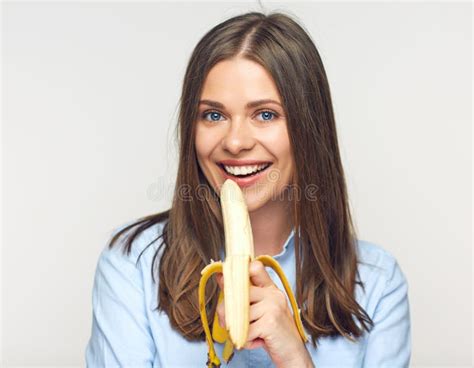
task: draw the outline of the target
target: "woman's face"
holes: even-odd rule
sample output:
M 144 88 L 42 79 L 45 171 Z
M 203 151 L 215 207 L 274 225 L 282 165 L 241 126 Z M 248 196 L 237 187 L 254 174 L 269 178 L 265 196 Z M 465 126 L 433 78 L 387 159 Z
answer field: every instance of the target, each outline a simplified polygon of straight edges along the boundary
M 226 179 L 230 178 L 238 183 L 245 195 L 249 212 L 260 208 L 270 201 L 280 199 L 286 185 L 290 183 L 293 170 L 287 126 L 281 100 L 273 80 L 267 71 L 259 64 L 243 58 L 220 61 L 211 69 L 206 78 L 200 100 L 196 131 L 196 151 L 199 164 L 207 179 L 217 193 Z M 238 178 L 255 169 L 264 170 L 251 177 Z M 260 100 L 273 100 L 256 105 L 247 105 Z M 263 168 L 269 163 L 269 168 Z

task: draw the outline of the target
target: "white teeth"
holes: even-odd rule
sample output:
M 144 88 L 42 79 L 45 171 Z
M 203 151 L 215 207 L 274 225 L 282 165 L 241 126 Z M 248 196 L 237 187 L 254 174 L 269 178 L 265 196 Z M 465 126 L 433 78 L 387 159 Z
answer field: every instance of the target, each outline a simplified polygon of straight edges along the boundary
M 245 175 L 253 173 L 269 165 L 270 164 L 261 164 L 261 165 L 241 166 L 228 166 L 226 165 L 224 166 L 227 172 L 233 175 Z

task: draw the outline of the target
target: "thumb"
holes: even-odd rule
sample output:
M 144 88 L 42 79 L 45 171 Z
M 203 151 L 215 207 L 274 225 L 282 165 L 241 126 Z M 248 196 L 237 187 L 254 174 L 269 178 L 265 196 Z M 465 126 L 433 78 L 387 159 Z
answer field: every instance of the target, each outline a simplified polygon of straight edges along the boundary
M 274 283 L 265 269 L 265 267 L 261 261 L 255 260 L 250 263 L 249 269 L 249 273 L 251 281 L 255 286 L 266 287 L 274 285 Z

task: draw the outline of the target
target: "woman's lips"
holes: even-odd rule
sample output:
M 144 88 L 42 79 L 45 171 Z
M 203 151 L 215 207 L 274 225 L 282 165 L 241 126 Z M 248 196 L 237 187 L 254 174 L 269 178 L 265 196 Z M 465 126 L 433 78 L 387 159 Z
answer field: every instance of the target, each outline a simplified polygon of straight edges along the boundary
M 256 174 L 248 177 L 238 177 L 227 173 L 223 166 L 219 165 L 216 165 L 219 167 L 224 178 L 224 180 L 229 179 L 233 180 L 234 181 L 242 188 L 247 187 L 252 185 L 256 182 L 263 177 L 267 169 L 273 165 L 269 164 L 264 170 L 262 170 Z

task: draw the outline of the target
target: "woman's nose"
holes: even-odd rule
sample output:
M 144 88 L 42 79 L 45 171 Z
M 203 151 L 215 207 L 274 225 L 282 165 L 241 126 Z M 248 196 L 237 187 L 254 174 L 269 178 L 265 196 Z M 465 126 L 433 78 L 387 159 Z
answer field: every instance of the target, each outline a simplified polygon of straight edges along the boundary
M 252 134 L 252 130 L 250 124 L 247 120 L 244 119 L 232 120 L 222 140 L 222 147 L 226 150 L 235 155 L 236 155 L 242 150 L 250 149 L 255 145 L 255 140 Z

